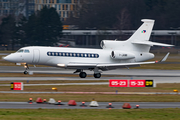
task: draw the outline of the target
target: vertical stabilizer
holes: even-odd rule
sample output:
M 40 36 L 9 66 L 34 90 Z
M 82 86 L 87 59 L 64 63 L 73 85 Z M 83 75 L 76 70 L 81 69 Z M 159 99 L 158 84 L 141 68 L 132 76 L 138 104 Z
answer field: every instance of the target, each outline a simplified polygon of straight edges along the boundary
M 154 23 L 154 20 L 147 19 L 143 19 L 140 21 L 144 22 L 138 29 L 128 40 L 129 41 L 148 41 L 150 37 Z

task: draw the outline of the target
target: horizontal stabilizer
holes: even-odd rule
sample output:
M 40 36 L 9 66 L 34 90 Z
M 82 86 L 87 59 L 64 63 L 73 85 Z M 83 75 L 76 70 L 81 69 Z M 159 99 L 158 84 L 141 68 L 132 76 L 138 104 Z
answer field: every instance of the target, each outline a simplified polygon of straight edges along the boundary
M 131 43 L 136 44 L 146 45 L 153 46 L 153 45 L 160 46 L 173 46 L 175 45 L 166 44 L 154 42 L 148 41 L 134 41 Z

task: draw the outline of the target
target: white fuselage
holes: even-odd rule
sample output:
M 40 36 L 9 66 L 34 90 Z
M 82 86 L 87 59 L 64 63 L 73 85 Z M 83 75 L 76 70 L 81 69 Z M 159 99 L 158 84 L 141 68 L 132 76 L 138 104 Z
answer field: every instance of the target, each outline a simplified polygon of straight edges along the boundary
M 92 63 L 96 64 L 103 63 L 127 63 L 143 61 L 150 59 L 151 59 L 155 56 L 153 54 L 149 53 L 147 53 L 131 52 L 135 57 L 131 59 L 124 59 L 120 60 L 114 59 L 111 57 L 111 54 L 112 50 L 108 49 L 90 49 L 76 48 L 56 47 L 38 47 L 31 46 L 33 47 L 25 47 L 20 49 L 25 50 L 23 51 L 27 50 L 30 52 L 19 52 L 13 53 L 6 57 L 4 58 L 8 61 L 16 63 L 20 63 L 38 65 L 36 64 L 42 65 L 46 65 L 60 67 L 65 67 L 70 63 Z

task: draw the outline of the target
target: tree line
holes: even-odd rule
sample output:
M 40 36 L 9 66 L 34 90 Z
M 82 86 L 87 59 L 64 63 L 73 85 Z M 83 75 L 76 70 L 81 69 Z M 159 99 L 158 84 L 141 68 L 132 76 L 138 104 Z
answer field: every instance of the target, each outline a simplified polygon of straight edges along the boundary
M 59 39 L 62 35 L 62 23 L 60 19 L 60 17 L 54 8 L 47 8 L 46 6 L 40 11 L 38 11 L 30 16 L 28 20 L 23 16 L 22 16 L 19 18 L 16 17 L 12 15 L 10 15 L 2 19 L 2 22 L 0 26 L 0 44 L 5 46 L 6 47 L 10 45 L 12 50 L 14 50 L 15 45 L 24 46 L 38 46 L 36 45 L 43 46 L 54 46 L 59 40 Z
M 180 15 L 179 17 L 180 9 L 180 1 L 176 0 L 81 0 L 81 5 L 75 9 L 74 14 L 70 16 L 70 18 L 63 22 L 63 24 L 77 25 L 79 29 L 91 29 L 104 30 L 108 29 L 129 30 L 134 30 L 138 28 L 141 24 L 140 19 L 155 19 L 155 24 L 154 29 L 162 30 L 175 29 L 180 29 Z M 38 11 L 30 16 L 28 20 L 24 17 L 17 18 L 11 15 L 7 17 L 2 19 L 2 22 L 0 26 L 0 44 L 5 45 L 11 45 L 13 50 L 15 45 L 27 46 L 28 45 L 35 45 L 52 46 L 59 41 L 59 39 L 62 35 L 62 23 L 58 14 L 55 8 L 48 8 L 45 6 L 42 10 Z
M 101 29 L 121 29 L 119 30 L 126 29 L 126 30 L 133 29 L 137 29 L 141 23 L 140 20 L 143 19 L 154 19 L 156 23 L 154 27 L 154 29 L 160 29 L 158 30 L 176 28 L 180 27 L 180 15 L 179 17 L 180 11 L 180 1 L 178 0 L 82 0 L 82 4 L 80 8 L 78 9 L 79 13 L 80 13 L 78 17 L 73 17 L 66 22 L 72 24 L 74 24 L 78 25 L 80 29 L 94 29 L 92 28 Z

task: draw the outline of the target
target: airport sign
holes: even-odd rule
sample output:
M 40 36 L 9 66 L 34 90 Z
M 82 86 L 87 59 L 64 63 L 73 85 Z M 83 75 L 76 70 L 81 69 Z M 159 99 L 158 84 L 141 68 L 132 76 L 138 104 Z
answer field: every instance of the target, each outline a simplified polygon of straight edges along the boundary
M 155 87 L 155 84 L 153 80 L 111 80 L 113 79 L 109 80 L 109 87 Z

